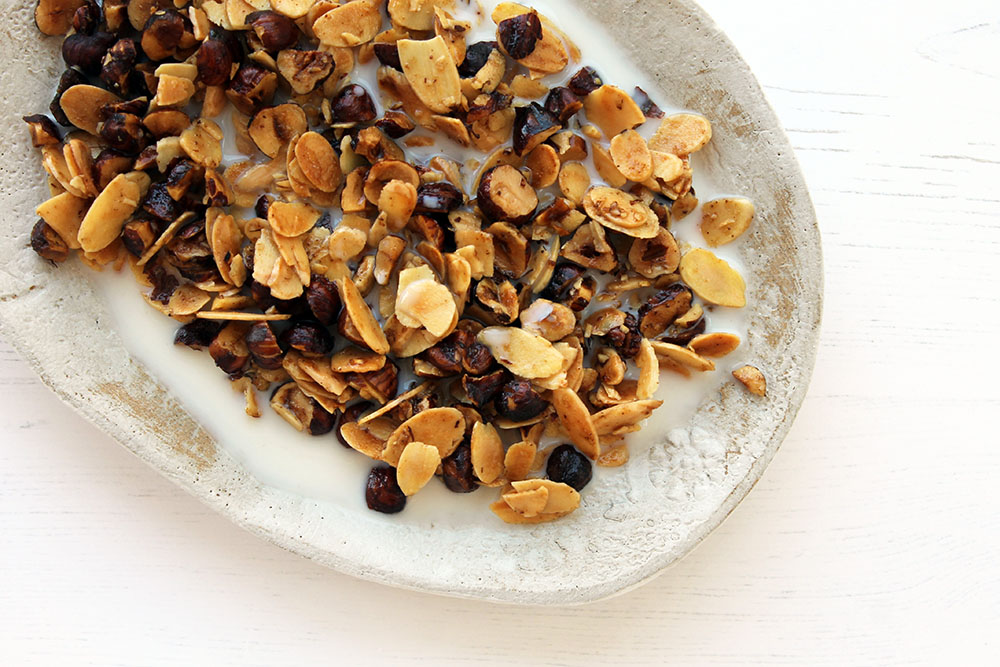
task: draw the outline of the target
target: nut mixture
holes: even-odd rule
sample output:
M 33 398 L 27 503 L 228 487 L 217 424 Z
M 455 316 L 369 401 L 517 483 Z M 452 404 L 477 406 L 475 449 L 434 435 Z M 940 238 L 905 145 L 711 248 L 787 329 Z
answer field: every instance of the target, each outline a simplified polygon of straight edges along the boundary
M 247 415 L 260 417 L 257 392 L 269 392 L 269 406 L 296 430 L 333 438 L 377 462 L 368 479 L 365 499 L 372 510 L 395 513 L 437 475 L 456 494 L 494 487 L 500 496 L 490 509 L 505 522 L 534 525 L 573 513 L 596 465 L 615 468 L 629 460 L 625 438 L 663 402 L 654 398 L 662 370 L 688 375 L 708 371 L 741 343 L 734 334 L 706 333 L 706 319 L 714 306 L 745 306 L 744 278 L 708 249 L 680 247 L 669 227 L 697 207 L 690 157 L 712 139 L 708 119 L 687 113 L 666 116 L 641 88 L 630 95 L 579 64 L 580 52 L 549 19 L 522 5 L 501 2 L 492 13 L 497 39 L 470 43 L 453 0 L 103 0 L 39 0 L 34 16 L 41 33 L 61 36 L 65 66 L 47 115 L 25 117 L 51 188 L 29 239 L 43 259 L 63 263 L 73 252 L 94 270 L 130 268 L 149 305 L 181 323 L 175 343 L 207 352 L 246 400 Z M 730 243 L 747 231 L 755 212 L 750 200 L 731 197 L 704 203 L 701 230 L 708 247 Z M 750 393 L 764 395 L 766 382 L 758 369 L 744 365 L 732 374 Z M 351 80 L 356 67 L 378 61 L 376 91 Z M 478 150 L 482 158 L 460 164 L 447 157 L 448 142 Z M 424 162 L 407 157 L 409 148 L 441 144 L 443 154 Z M 223 145 L 236 148 L 244 158 L 225 163 Z M 652 120 L 658 125 L 648 141 L 637 129 Z

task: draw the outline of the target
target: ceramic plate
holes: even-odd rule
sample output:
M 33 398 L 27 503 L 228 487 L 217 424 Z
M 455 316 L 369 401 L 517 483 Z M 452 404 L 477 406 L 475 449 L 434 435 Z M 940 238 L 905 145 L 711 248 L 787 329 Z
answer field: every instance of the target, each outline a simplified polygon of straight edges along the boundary
M 687 425 L 672 431 L 584 494 L 585 505 L 566 520 L 538 526 L 506 526 L 491 516 L 482 490 L 483 521 L 441 527 L 431 520 L 391 519 L 355 506 L 304 498 L 263 484 L 212 439 L 153 376 L 129 355 L 89 274 L 78 260 L 56 268 L 39 259 L 27 245 L 36 205 L 46 197 L 43 177 L 20 116 L 46 109 L 61 66 L 57 39 L 42 40 L 32 24 L 33 2 L 19 2 L 7 17 L 2 41 L 0 175 L 0 322 L 3 334 L 62 399 L 158 471 L 240 525 L 267 540 L 344 573 L 382 583 L 451 595 L 530 604 L 580 603 L 606 597 L 645 581 L 682 557 L 721 522 L 760 477 L 789 428 L 802 401 L 813 366 L 821 311 L 822 273 L 819 233 L 805 184 L 783 131 L 746 64 L 714 23 L 693 2 L 578 0 L 572 6 L 605 26 L 625 57 L 667 91 L 666 104 L 702 112 L 713 121 L 714 138 L 699 162 L 723 191 L 745 194 L 754 199 L 759 216 L 742 246 L 742 263 L 747 267 L 749 334 L 744 353 L 768 374 L 768 398 L 758 400 L 731 383 L 707 399 Z

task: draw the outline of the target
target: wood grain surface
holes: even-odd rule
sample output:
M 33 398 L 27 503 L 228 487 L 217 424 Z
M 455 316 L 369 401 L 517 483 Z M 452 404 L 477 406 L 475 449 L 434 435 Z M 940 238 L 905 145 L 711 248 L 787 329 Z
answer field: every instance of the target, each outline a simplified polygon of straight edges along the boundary
M 805 3 L 786 0 L 706 0 L 702 3 L 728 33 L 756 72 L 793 141 L 814 197 L 823 233 L 827 278 L 823 340 L 813 384 L 794 428 L 760 483 L 732 516 L 691 555 L 652 583 L 609 601 L 565 610 L 503 607 L 394 590 L 340 576 L 252 537 L 187 496 L 57 401 L 7 345 L 0 347 L 0 665 L 127 665 L 418 664 L 430 665 L 895 664 L 997 664 L 1000 659 L 1000 494 L 996 490 L 1000 473 L 1000 364 L 992 347 L 1000 338 L 1000 124 L 1000 17 L 995 0 Z

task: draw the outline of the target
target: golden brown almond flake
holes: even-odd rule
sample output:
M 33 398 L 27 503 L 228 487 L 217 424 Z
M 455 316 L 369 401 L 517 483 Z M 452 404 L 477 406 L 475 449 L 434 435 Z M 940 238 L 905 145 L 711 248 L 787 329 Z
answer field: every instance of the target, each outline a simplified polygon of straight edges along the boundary
M 588 95 L 584 100 L 584 111 L 588 121 L 597 125 L 606 137 L 611 138 L 625 131 L 630 130 L 644 123 L 646 119 L 638 105 L 622 89 L 609 85 L 603 85 Z
M 213 121 L 206 119 L 198 119 L 180 135 L 180 146 L 193 161 L 202 166 L 210 168 L 218 167 L 222 160 L 222 147 L 221 143 L 223 136 L 221 128 Z
M 600 448 L 596 431 L 592 423 L 590 414 L 582 400 L 576 392 L 567 388 L 553 390 L 551 398 L 552 404 L 555 408 L 561 424 L 568 437 L 582 453 L 592 459 L 596 459 L 599 454 Z
M 441 462 L 441 457 L 437 447 L 414 441 L 406 445 L 399 458 L 397 466 L 397 481 L 401 489 L 406 496 L 412 496 L 425 486 L 434 475 Z
M 746 286 L 742 276 L 725 261 L 706 249 L 694 249 L 684 254 L 680 263 L 680 273 L 684 281 L 696 294 L 707 302 L 722 306 L 741 308 L 746 305 L 745 290 Z
M 354 283 L 350 280 L 338 279 L 336 282 L 345 310 L 367 346 L 378 354 L 387 354 L 389 350 L 389 345 L 384 332 L 379 324 Z
M 635 426 L 649 417 L 655 409 L 661 406 L 664 401 L 656 400 L 636 400 L 628 403 L 607 408 L 592 415 L 592 422 L 599 436 L 611 434 L 623 427 Z
M 639 353 L 635 359 L 639 370 L 639 376 L 636 389 L 636 399 L 651 399 L 659 387 L 659 376 L 660 372 L 658 358 L 655 350 L 649 339 L 643 338 L 640 344 Z
M 318 17 L 312 25 L 313 33 L 324 46 L 339 47 L 354 47 L 371 41 L 378 33 L 382 20 L 378 2 L 374 0 L 353 0 L 329 10 Z
M 537 451 L 537 446 L 534 442 L 526 441 L 523 441 L 512 444 L 507 450 L 504 458 L 504 468 L 506 480 L 520 480 L 525 478 L 531 471 Z
M 755 211 L 753 203 L 748 199 L 737 197 L 726 197 L 706 202 L 702 207 L 702 220 L 699 226 L 702 234 L 709 246 L 715 247 L 727 244 L 737 239 L 747 231 L 753 219 Z
M 585 196 L 591 185 L 591 180 L 589 172 L 583 164 L 578 162 L 571 162 L 563 164 L 558 177 L 558 181 L 562 195 L 578 207 L 583 201 Z
M 622 444 L 617 444 L 609 447 L 602 452 L 595 462 L 597 466 L 611 468 L 620 467 L 626 464 L 630 458 L 629 451 L 626 445 Z
M 402 39 L 396 43 L 403 72 L 406 79 L 414 93 L 427 108 L 438 114 L 446 114 L 463 103 L 460 80 L 456 65 L 451 56 L 445 40 L 439 35 L 432 39 L 422 40 Z
M 692 339 L 689 346 L 692 350 L 703 357 L 718 358 L 724 357 L 736 350 L 739 346 L 741 342 L 739 336 L 730 333 L 716 332 L 699 335 Z
M 548 144 L 541 144 L 531 151 L 524 159 L 525 166 L 531 171 L 530 183 L 533 188 L 540 189 L 548 187 L 556 183 L 558 179 L 561 167 L 560 158 L 555 148 Z
M 583 205 L 588 215 L 595 221 L 608 228 L 635 238 L 651 238 L 657 236 L 659 229 L 659 221 L 655 213 L 637 197 L 617 189 L 606 187 L 594 187 L 587 192 L 583 199 Z
M 732 372 L 733 377 L 737 380 L 752 394 L 762 397 L 766 396 L 766 379 L 762 372 L 756 367 L 750 365 L 746 365 L 737 369 Z
M 407 445 L 414 441 L 432 445 L 437 448 L 442 460 L 451 455 L 462 441 L 465 431 L 465 418 L 461 411 L 448 407 L 425 409 L 405 421 L 396 428 L 388 439 L 382 455 L 383 460 L 391 465 L 396 466 L 402 453 Z
M 46 222 L 59 236 L 71 251 L 81 247 L 78 237 L 80 226 L 90 204 L 90 200 L 77 197 L 68 192 L 65 192 L 54 196 L 41 204 L 36 209 L 36 214 Z
M 699 372 L 707 372 L 715 369 L 715 364 L 710 360 L 703 357 L 691 349 L 662 341 L 652 341 L 651 345 L 657 357 L 662 359 L 666 358 L 686 367 Z
M 643 182 L 653 174 L 653 161 L 648 145 L 641 135 L 634 130 L 626 130 L 612 139 L 610 145 L 610 154 L 616 168 L 627 179 L 634 182 Z
M 574 510 L 580 505 L 580 494 L 570 486 L 564 483 L 545 479 L 527 479 L 510 482 L 516 492 L 527 492 L 542 488 L 548 490 L 547 501 L 542 511 L 543 514 L 563 514 Z
M 248 127 L 248 135 L 260 151 L 271 158 L 275 158 L 282 154 L 294 137 L 301 135 L 308 130 L 309 125 L 306 115 L 301 106 L 293 103 L 287 103 L 263 109 L 253 116 Z
M 121 102 L 120 98 L 105 89 L 84 84 L 69 87 L 59 98 L 59 105 L 68 120 L 75 126 L 93 135 L 98 135 L 98 126 L 102 121 L 101 110 L 105 105 Z
M 78 234 L 78 242 L 83 250 L 89 252 L 99 251 L 110 245 L 119 236 L 126 221 L 137 209 L 150 184 L 149 176 L 141 172 L 131 172 L 117 176 L 93 202 L 81 222 Z
M 486 484 L 490 484 L 497 480 L 503 473 L 504 467 L 504 453 L 503 444 L 499 434 L 493 425 L 477 421 L 473 428 L 470 440 L 471 458 L 473 469 L 477 478 Z
M 519 377 L 530 379 L 547 378 L 560 371 L 563 365 L 564 358 L 553 346 L 551 342 L 540 336 L 529 333 L 520 328 L 506 327 L 485 327 L 477 336 L 477 340 L 488 348 L 498 362 Z
M 609 185 L 614 188 L 621 188 L 628 182 L 628 178 L 618 169 L 609 151 L 596 142 L 592 142 L 591 147 L 591 152 L 593 156 L 594 166 L 597 171 L 599 176 Z
M 395 429 L 395 424 L 387 418 L 375 418 L 363 424 L 347 420 L 340 425 L 340 433 L 344 440 L 351 448 L 375 460 L 381 460 L 386 443 Z
M 683 157 L 702 149 L 710 141 L 712 134 L 711 125 L 705 117 L 698 115 L 685 113 L 672 115 L 665 118 L 649 143 L 650 149 Z

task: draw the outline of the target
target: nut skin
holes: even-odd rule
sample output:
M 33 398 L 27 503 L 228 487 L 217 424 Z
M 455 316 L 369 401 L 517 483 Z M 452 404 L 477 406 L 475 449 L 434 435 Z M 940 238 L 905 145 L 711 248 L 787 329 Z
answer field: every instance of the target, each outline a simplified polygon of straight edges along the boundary
M 166 183 L 160 182 L 152 185 L 147 192 L 146 197 L 142 205 L 143 210 L 160 220 L 168 223 L 175 219 L 179 214 L 177 204 L 168 192 Z
M 266 220 L 268 216 L 268 212 L 271 204 L 274 202 L 274 198 L 266 194 L 260 196 L 256 202 L 254 208 L 255 214 L 259 217 Z
M 351 84 L 346 86 L 337 93 L 331 101 L 331 111 L 335 122 L 369 122 L 374 120 L 377 114 L 376 109 L 371 97 L 365 88 L 357 84 Z
M 94 162 L 94 177 L 99 190 L 106 188 L 113 178 L 118 175 L 133 170 L 135 163 L 135 158 L 130 156 L 122 155 L 111 149 L 106 148 L 100 152 Z
M 266 51 L 275 52 L 295 46 L 299 41 L 301 34 L 297 26 L 290 18 L 270 10 L 252 12 L 246 16 L 246 23 L 250 26 Z
M 133 114 L 121 113 L 113 113 L 100 126 L 99 133 L 102 140 L 112 149 L 126 155 L 136 155 L 147 145 L 146 134 L 142 121 L 139 117 Z
M 52 262 L 59 263 L 64 261 L 68 258 L 69 250 L 68 246 L 54 229 L 43 220 L 38 220 L 31 231 L 30 238 L 31 247 L 39 256 Z
M 336 321 L 341 309 L 341 300 L 335 284 L 323 276 L 314 275 L 309 286 L 305 289 L 305 298 L 313 315 L 323 325 L 333 325 Z
M 485 374 L 493 366 L 493 357 L 488 348 L 477 341 L 473 334 L 462 329 L 457 329 L 444 339 L 423 353 L 420 357 L 448 375 L 456 375 L 463 372 L 476 376 Z
M 277 75 L 251 63 L 243 63 L 229 84 L 226 90 L 226 95 L 238 110 L 247 115 L 252 115 L 262 107 L 270 103 L 277 88 Z
M 372 468 L 369 474 L 366 486 L 365 495 L 367 505 L 371 510 L 387 514 L 392 514 L 400 512 L 405 508 L 407 498 L 398 485 L 395 468 L 384 466 L 377 466 Z
M 660 119 L 666 115 L 641 87 L 636 86 L 633 97 L 646 117 L 653 119 Z
M 306 428 L 308 433 L 313 436 L 321 436 L 330 433 L 336 425 L 337 419 L 335 415 L 328 412 L 316 401 L 310 398 L 313 409 L 311 418 Z
M 432 218 L 422 214 L 415 214 L 408 223 L 411 230 L 415 231 L 421 238 L 432 245 L 439 250 L 443 250 L 445 243 L 445 233 L 440 224 Z
M 475 76 L 488 60 L 491 53 L 498 49 L 498 43 L 491 41 L 481 41 L 468 46 L 464 60 L 458 68 L 459 74 L 462 78 L 470 78 Z
M 160 233 L 159 226 L 149 219 L 135 217 L 124 225 L 121 237 L 126 250 L 136 257 L 141 257 L 154 242 Z
M 549 283 L 541 292 L 540 296 L 554 302 L 565 302 L 569 295 L 575 281 L 584 275 L 584 269 L 574 264 L 563 263 L 556 266 Z
M 61 142 L 61 134 L 56 124 L 49 117 L 39 114 L 25 116 L 21 119 L 28 124 L 33 146 L 38 147 L 48 145 L 59 145 Z
M 567 85 L 569 89 L 581 98 L 586 96 L 603 85 L 603 83 L 600 77 L 592 67 L 584 67 L 575 74 L 570 80 Z
M 92 34 L 96 29 L 102 17 L 101 10 L 96 3 L 91 0 L 77 9 L 73 14 L 72 25 L 75 32 L 79 34 Z
M 161 61 L 173 55 L 179 46 L 185 30 L 185 21 L 180 13 L 172 9 L 163 9 L 155 12 L 148 18 L 143 30 L 141 40 L 141 47 L 146 56 L 155 61 Z
M 536 102 L 532 102 L 528 106 L 516 107 L 513 134 L 513 147 L 518 156 L 522 156 L 528 153 L 556 132 L 563 128 L 558 117 Z
M 379 119 L 375 124 L 380 130 L 392 139 L 398 139 L 404 137 L 415 129 L 415 124 L 404 113 L 396 111 L 386 111 L 382 119 Z
M 340 418 L 339 423 L 335 430 L 335 434 L 337 439 L 344 448 L 349 449 L 353 449 L 350 444 L 346 441 L 341 433 L 341 426 L 344 424 L 358 421 L 362 415 L 375 407 L 374 404 L 368 401 L 362 401 L 347 407 L 343 412 Z
M 579 491 L 583 489 L 592 479 L 592 464 L 590 460 L 571 445 L 565 444 L 558 447 L 550 454 L 546 467 L 546 474 L 552 481 L 564 483 Z
M 183 345 L 196 350 L 203 350 L 209 347 L 224 325 L 220 322 L 201 319 L 197 319 L 178 328 L 174 340 L 174 345 Z
M 676 283 L 650 297 L 648 301 L 641 306 L 638 312 L 639 329 L 644 337 L 654 338 L 662 334 L 673 324 L 676 319 L 688 311 L 692 303 L 693 297 L 691 290 L 682 284 Z
M 62 57 L 67 66 L 78 68 L 86 74 L 95 75 L 100 72 L 105 55 L 115 42 L 115 37 L 109 33 L 103 32 L 98 32 L 93 34 L 76 33 L 66 38 L 62 45 Z
M 363 398 L 375 400 L 383 404 L 393 398 L 398 392 L 398 379 L 399 371 L 398 367 L 393 361 L 387 360 L 384 366 L 379 370 L 367 373 L 352 373 L 346 375 L 348 384 L 358 390 Z
M 639 331 L 638 325 L 638 321 L 634 314 L 628 313 L 622 326 L 616 328 L 609 332 L 604 338 L 622 357 L 631 359 L 637 356 L 639 351 L 640 345 L 643 337 Z
M 501 21 L 497 28 L 498 42 L 512 59 L 519 60 L 527 57 L 534 52 L 538 40 L 542 38 L 542 26 L 537 12 L 533 11 Z
M 503 368 L 490 374 L 476 377 L 467 374 L 462 377 L 462 386 L 470 400 L 477 408 L 484 408 L 491 403 L 509 378 L 509 374 Z
M 485 121 L 493 114 L 497 112 L 502 111 L 510 107 L 514 96 L 495 91 L 485 96 L 487 101 L 476 104 L 471 104 L 465 115 L 465 120 L 466 124 L 470 124 L 480 121 Z M 481 101 L 482 96 L 476 98 Z
M 545 109 L 557 118 L 560 122 L 565 124 L 568 120 L 583 108 L 583 103 L 577 94 L 568 88 L 564 87 L 556 87 L 551 89 L 545 101 Z
M 176 201 L 180 201 L 188 192 L 191 188 L 204 179 L 204 168 L 187 159 L 181 159 L 174 164 L 168 173 L 166 182 L 168 194 Z
M 595 295 L 597 287 L 596 279 L 592 276 L 587 275 L 572 284 L 568 293 L 565 305 L 569 306 L 574 312 L 581 312 L 587 308 Z
M 458 208 L 464 203 L 464 198 L 461 192 L 453 185 L 445 180 L 439 182 L 422 184 L 417 190 L 417 202 L 414 212 L 429 215 L 445 215 Z
M 336 423 L 336 416 L 328 412 L 315 400 L 305 395 L 299 387 L 293 382 L 287 382 L 277 388 L 272 394 L 270 402 L 273 408 L 289 412 L 299 423 L 304 431 L 314 436 L 319 436 L 327 434 L 333 430 Z M 282 417 L 288 420 L 288 416 L 282 413 Z
M 252 358 L 255 364 L 264 370 L 276 370 L 282 367 L 282 361 L 284 353 L 273 330 L 268 322 L 257 322 L 252 325 L 248 331 L 245 339 Z
M 281 334 L 280 340 L 282 347 L 294 349 L 308 357 L 316 357 L 325 355 L 332 351 L 334 344 L 334 339 L 326 327 L 314 320 L 302 319 L 295 322 Z
M 196 54 L 196 64 L 198 71 L 197 80 L 208 86 L 217 86 L 224 85 L 229 81 L 233 62 L 233 56 L 231 50 L 222 40 L 210 38 L 202 43 Z
M 548 407 L 548 403 L 533 389 L 530 382 L 522 378 L 515 377 L 504 384 L 500 389 L 494 400 L 494 405 L 498 415 L 514 422 L 523 422 L 538 416 Z
M 505 201 L 496 196 L 498 192 L 503 192 L 506 196 L 519 186 L 521 190 L 531 189 L 527 181 L 521 173 L 510 165 L 499 165 L 490 169 L 482 176 L 477 193 L 477 205 L 490 220 L 501 221 L 508 221 L 516 225 L 525 223 L 531 220 L 537 208 L 537 197 L 532 189 L 536 205 L 529 211 L 521 213 L 508 210 Z
M 129 89 L 132 78 L 135 73 L 134 69 L 138 53 L 135 41 L 128 38 L 123 38 L 114 43 L 107 52 L 103 59 L 100 74 L 100 78 L 111 91 L 124 95 Z
M 400 62 L 398 48 L 396 44 L 392 43 L 373 43 L 373 49 L 374 55 L 382 65 L 396 70 L 402 72 L 402 67 Z
M 442 481 L 449 490 L 455 493 L 470 493 L 478 489 L 471 458 L 471 449 L 469 444 L 463 443 L 448 457 L 441 462 L 442 474 Z
M 62 94 L 69 88 L 75 85 L 89 84 L 87 77 L 79 70 L 71 67 L 64 71 L 59 80 L 55 95 L 49 106 L 49 110 L 56 122 L 65 127 L 70 127 L 72 125 L 61 108 L 60 101 Z
M 239 377 L 249 361 L 249 355 L 242 340 L 234 340 L 226 334 L 226 328 L 223 328 L 213 340 L 209 346 L 209 353 L 219 368 L 231 377 Z

